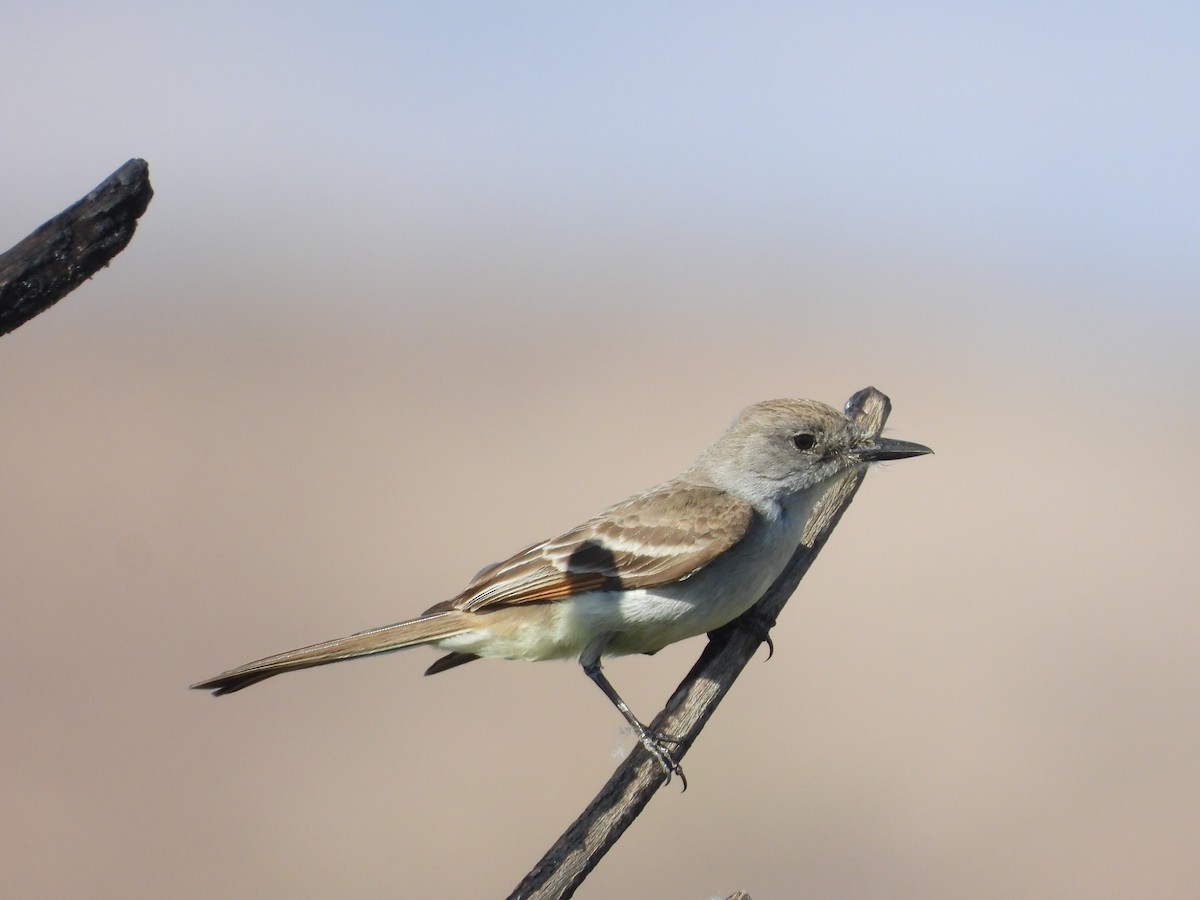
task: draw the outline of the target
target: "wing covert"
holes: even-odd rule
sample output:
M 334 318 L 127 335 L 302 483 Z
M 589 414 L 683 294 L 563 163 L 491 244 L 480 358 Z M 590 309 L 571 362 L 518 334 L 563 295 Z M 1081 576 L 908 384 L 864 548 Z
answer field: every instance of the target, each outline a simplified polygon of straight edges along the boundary
M 752 506 L 715 487 L 670 482 L 615 505 L 592 519 L 554 539 L 528 547 L 503 562 L 484 568 L 459 596 L 430 608 L 429 612 L 452 610 L 483 610 L 490 607 L 557 601 L 583 592 L 653 587 L 687 578 L 734 545 L 745 535 L 754 515 Z

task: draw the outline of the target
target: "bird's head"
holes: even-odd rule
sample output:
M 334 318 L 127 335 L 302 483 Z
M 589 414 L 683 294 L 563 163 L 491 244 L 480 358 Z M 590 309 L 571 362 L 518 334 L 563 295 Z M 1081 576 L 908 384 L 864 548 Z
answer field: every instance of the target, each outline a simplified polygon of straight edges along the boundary
M 794 399 L 764 401 L 744 409 L 721 437 L 700 456 L 692 471 L 711 480 L 714 484 L 760 506 L 812 488 L 852 467 L 932 453 L 931 449 L 920 444 L 870 436 L 839 410 L 817 401 Z

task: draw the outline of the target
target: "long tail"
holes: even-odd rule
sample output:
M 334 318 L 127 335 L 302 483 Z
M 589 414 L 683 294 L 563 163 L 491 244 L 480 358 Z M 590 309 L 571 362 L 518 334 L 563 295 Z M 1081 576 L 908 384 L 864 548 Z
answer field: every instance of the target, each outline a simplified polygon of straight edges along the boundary
M 457 611 L 448 611 L 359 633 L 271 656 L 245 664 L 208 680 L 191 685 L 193 689 L 211 690 L 215 696 L 235 692 L 272 676 L 290 671 L 323 665 L 354 658 L 390 652 L 439 640 L 471 630 L 470 615 Z

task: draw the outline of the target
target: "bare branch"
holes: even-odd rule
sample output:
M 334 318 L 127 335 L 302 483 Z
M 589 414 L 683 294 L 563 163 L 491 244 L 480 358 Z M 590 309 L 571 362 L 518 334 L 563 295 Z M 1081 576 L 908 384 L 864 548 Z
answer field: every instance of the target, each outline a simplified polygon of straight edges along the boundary
M 138 219 L 146 209 L 153 193 L 149 180 L 148 165 L 144 160 L 132 158 L 82 199 L 41 226 L 11 249 L 0 255 L 0 335 L 6 334 L 51 306 L 110 262 L 131 241 Z
M 652 732 L 673 738 L 673 756 L 682 759 L 729 689 L 764 640 L 786 602 L 815 559 L 859 487 L 865 473 L 861 470 L 844 475 L 827 490 L 808 523 L 802 543 L 783 573 L 750 611 L 712 635 L 702 654 L 650 726 Z M 508 900 L 555 900 L 570 897 L 594 867 L 640 813 L 666 778 L 661 767 L 639 744 L 585 810 L 519 884 Z M 879 435 L 891 411 L 890 399 L 872 387 L 854 394 L 846 404 L 845 412 L 871 435 Z

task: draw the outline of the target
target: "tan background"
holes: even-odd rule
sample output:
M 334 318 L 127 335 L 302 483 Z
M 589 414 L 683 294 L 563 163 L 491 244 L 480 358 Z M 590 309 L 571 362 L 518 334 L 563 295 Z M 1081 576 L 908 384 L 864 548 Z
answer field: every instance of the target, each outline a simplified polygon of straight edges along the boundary
M 776 658 L 752 664 L 688 758 L 689 792 L 664 791 L 588 881 L 579 897 L 868 897 L 1193 897 L 1200 874 L 1200 611 L 1193 546 L 1200 506 L 1194 160 L 1198 113 L 1172 90 L 1193 81 L 1185 10 L 1140 22 L 1051 20 L 1044 44 L 1023 6 L 999 19 L 854 22 L 751 15 L 735 22 L 612 13 L 593 21 L 492 21 L 490 14 L 311 10 L 285 21 L 183 7 L 183 18 L 120 7 L 115 19 L 70 6 L 57 21 L 23 12 L 10 68 L 57 62 L 8 118 L 0 244 L 8 246 L 132 154 L 148 157 L 158 193 L 130 250 L 61 305 L 1 341 L 0 720 L 0 896 L 54 898 L 504 896 L 592 795 L 630 742 L 617 715 L 573 665 L 480 663 L 425 681 L 426 651 L 287 676 L 218 702 L 185 686 L 250 658 L 403 618 L 453 593 L 482 565 L 678 471 L 749 401 L 797 394 L 836 403 L 872 383 L 896 402 L 889 434 L 930 444 L 938 455 L 876 469 L 775 631 Z M 694 641 L 653 657 L 612 662 L 610 675 L 638 712 L 650 717 L 701 649 Z M 864 46 L 878 68 L 838 67 L 839 51 Z M 815 33 L 835 36 L 818 60 L 792 53 Z

